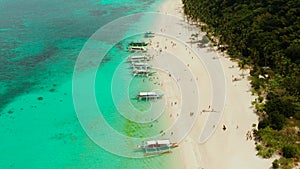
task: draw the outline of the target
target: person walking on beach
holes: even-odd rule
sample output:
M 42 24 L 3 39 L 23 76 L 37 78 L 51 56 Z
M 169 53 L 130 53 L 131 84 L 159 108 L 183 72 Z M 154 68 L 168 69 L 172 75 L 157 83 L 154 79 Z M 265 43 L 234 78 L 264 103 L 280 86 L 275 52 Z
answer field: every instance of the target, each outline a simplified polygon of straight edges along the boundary
M 225 131 L 226 130 L 226 126 L 224 124 L 223 126 L 223 130 Z

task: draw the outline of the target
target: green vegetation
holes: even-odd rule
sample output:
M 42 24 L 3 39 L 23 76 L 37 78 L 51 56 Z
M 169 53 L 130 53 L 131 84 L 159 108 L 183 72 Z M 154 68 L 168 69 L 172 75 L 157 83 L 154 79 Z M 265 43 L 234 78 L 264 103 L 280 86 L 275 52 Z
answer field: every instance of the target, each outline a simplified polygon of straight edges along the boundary
M 257 152 L 258 150 L 258 155 L 262 156 L 264 158 L 270 158 L 273 154 L 274 153 L 274 149 L 272 148 L 261 146 L 262 145 L 257 145 L 256 148 Z
M 283 156 L 286 158 L 295 158 L 297 154 L 298 153 L 299 153 L 298 147 L 294 145 L 287 145 L 282 148 Z
M 183 0 L 184 6 L 184 11 L 189 20 L 198 23 L 201 30 L 207 32 L 207 37 L 217 46 L 222 47 L 231 57 L 239 59 L 239 64 L 241 71 L 245 68 L 250 68 L 252 90 L 253 94 L 257 94 L 258 98 L 252 103 L 255 106 L 256 112 L 260 117 L 260 121 L 258 125 L 258 131 L 255 132 L 258 154 L 266 158 L 270 157 L 275 153 L 283 157 L 273 163 L 273 168 L 292 168 L 295 162 L 300 162 L 300 104 L 299 100 L 300 96 L 300 35 L 300 1 L 282 0 L 264 0 L 260 1 L 254 0 L 243 1 L 231 0 Z
M 279 163 L 277 159 L 273 161 L 272 165 L 273 169 L 278 169 L 279 167 Z

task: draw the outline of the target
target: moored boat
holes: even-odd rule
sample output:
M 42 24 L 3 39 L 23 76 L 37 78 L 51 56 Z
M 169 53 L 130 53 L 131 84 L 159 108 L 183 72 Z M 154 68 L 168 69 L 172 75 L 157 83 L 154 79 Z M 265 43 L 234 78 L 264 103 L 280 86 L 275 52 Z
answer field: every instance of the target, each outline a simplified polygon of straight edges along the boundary
M 147 69 L 134 69 L 133 71 L 133 75 L 136 76 L 148 76 L 153 74 L 156 72 L 153 72 Z
M 140 62 L 133 62 L 131 66 L 133 68 L 144 68 L 145 69 L 150 68 L 150 65 L 148 63 Z
M 146 38 L 150 38 L 155 37 L 155 33 L 151 32 L 146 32 L 144 36 Z
M 129 56 L 127 59 L 127 61 L 135 62 L 146 61 L 150 60 L 150 57 L 141 55 L 137 56 Z
M 149 44 L 145 42 L 132 42 L 128 44 L 130 45 L 128 46 L 141 47 L 146 46 Z
M 162 95 L 164 94 L 160 94 L 156 92 L 141 92 L 137 95 L 138 99 L 158 99 L 164 96 Z
M 130 46 L 128 49 L 129 51 L 134 52 L 139 52 L 137 51 L 143 52 L 147 51 L 147 48 L 144 46 Z
M 178 147 L 178 145 L 177 143 L 173 143 L 169 140 L 165 139 L 167 140 L 153 140 L 145 141 L 143 145 L 139 146 L 138 144 L 137 148 L 143 149 L 145 151 L 145 155 L 149 155 L 162 154 L 171 152 L 171 149 L 177 147 Z

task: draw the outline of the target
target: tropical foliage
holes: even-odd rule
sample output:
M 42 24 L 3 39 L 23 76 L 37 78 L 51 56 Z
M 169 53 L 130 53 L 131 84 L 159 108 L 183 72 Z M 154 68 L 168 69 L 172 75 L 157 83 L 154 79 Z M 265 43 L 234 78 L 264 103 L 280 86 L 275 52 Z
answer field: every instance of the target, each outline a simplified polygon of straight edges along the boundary
M 276 161 L 273 165 L 283 168 L 290 165 L 285 163 L 300 160 L 300 130 L 300 104 L 299 100 L 300 92 L 300 65 L 300 0 L 246 0 L 242 1 L 238 0 L 183 0 L 184 6 L 184 12 L 188 19 L 199 24 L 202 30 L 206 31 L 211 40 L 218 39 L 216 46 L 226 46 L 226 50 L 229 55 L 234 58 L 238 58 L 243 66 L 248 65 L 251 69 L 251 83 L 254 91 L 260 98 L 255 101 L 256 112 L 260 117 L 260 121 L 256 135 L 259 141 L 257 150 L 267 152 L 266 158 L 275 153 L 283 155 L 282 159 Z M 294 138 L 287 141 L 285 138 Z M 289 137 L 285 133 L 289 133 Z

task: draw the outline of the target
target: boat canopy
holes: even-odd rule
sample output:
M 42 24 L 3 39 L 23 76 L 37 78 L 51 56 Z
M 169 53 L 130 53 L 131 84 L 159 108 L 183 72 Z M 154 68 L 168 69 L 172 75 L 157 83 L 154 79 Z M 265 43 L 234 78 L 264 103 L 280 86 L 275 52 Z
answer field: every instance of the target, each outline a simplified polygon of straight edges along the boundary
M 141 55 L 137 56 L 129 56 L 130 59 L 147 59 L 149 57 L 146 56 Z
M 140 56 L 129 56 L 127 59 L 127 61 L 134 62 L 146 61 L 150 59 L 148 56 L 144 56 L 142 55 Z
M 146 63 L 142 62 L 133 62 L 133 65 L 136 66 L 150 66 Z
M 146 46 L 149 44 L 145 42 L 132 42 L 128 45 L 133 46 L 140 46 L 138 47 L 142 46 Z
M 159 95 L 155 92 L 140 92 L 139 96 L 156 96 Z
M 150 70 L 144 69 L 137 69 L 133 70 L 133 73 L 150 73 Z
M 159 145 L 171 145 L 171 144 L 170 140 L 148 140 L 150 141 L 146 141 L 146 146 L 154 145 L 158 144 Z
M 149 140 L 151 141 L 146 141 L 146 145 L 149 146 L 147 145 L 152 145 L 156 144 L 156 141 L 154 140 Z
M 171 144 L 170 140 L 157 140 L 157 143 L 161 145 L 167 145 Z

